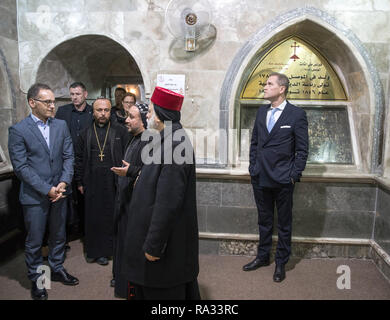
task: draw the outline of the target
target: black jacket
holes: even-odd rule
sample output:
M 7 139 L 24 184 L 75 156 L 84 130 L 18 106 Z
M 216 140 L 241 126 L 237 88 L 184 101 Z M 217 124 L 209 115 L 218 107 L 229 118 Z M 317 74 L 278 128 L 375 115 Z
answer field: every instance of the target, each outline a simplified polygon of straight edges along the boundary
M 161 155 L 161 163 L 144 164 L 134 188 L 130 205 L 123 262 L 121 270 L 127 277 L 130 282 L 149 287 L 167 288 L 195 280 L 199 272 L 198 255 L 198 231 L 196 197 L 196 181 L 194 156 L 191 144 L 186 135 L 187 149 L 183 152 L 191 159 L 190 163 L 177 163 L 172 152 L 178 147 L 183 147 L 183 143 L 171 139 L 178 129 L 183 129 L 179 123 L 173 123 L 172 133 L 164 137 L 164 130 L 161 134 L 162 139 L 161 150 L 164 150 L 164 144 L 172 141 L 172 148 L 169 155 L 166 153 Z M 145 252 L 153 256 L 160 257 L 160 260 L 153 262 L 148 261 L 145 257 Z M 163 160 L 172 158 L 172 163 Z
M 302 172 L 305 168 L 308 155 L 308 146 L 309 142 L 308 135 L 308 124 L 306 114 L 304 110 L 287 102 L 283 111 L 270 133 L 268 133 L 266 121 L 268 107 L 260 107 L 258 110 L 253 130 L 250 148 L 250 162 L 249 169 L 250 175 L 264 187 L 278 187 L 281 185 L 291 184 L 291 177 L 295 182 L 300 180 Z
M 71 121 L 72 111 L 74 107 L 73 103 L 71 104 L 64 105 L 59 107 L 56 113 L 55 118 L 65 120 L 68 126 L 68 127 L 70 131 L 71 125 Z M 89 122 L 86 126 L 86 127 L 90 125 L 92 123 L 93 119 L 93 113 L 92 106 L 88 104 L 86 106 L 85 112 L 87 112 L 89 116 Z

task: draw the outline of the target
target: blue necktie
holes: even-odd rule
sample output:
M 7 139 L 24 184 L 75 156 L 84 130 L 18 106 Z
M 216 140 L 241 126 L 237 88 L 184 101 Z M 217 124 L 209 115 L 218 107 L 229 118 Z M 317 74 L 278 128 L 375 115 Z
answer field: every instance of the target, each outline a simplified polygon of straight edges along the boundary
M 271 113 L 271 115 L 267 126 L 268 132 L 272 132 L 271 131 L 276 121 L 275 120 L 274 113 L 275 115 L 275 113 L 278 109 L 279 108 L 274 108 Z

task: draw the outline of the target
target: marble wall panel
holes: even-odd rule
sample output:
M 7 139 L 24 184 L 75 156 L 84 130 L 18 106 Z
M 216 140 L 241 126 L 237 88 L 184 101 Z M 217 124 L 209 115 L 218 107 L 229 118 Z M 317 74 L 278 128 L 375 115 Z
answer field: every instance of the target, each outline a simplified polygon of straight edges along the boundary
M 28 12 L 43 12 L 47 6 L 49 10 L 53 12 L 76 12 L 83 11 L 85 3 L 85 0 L 54 1 L 50 0 L 18 0 L 18 7 L 19 11 Z
M 103 12 L 111 11 L 115 12 L 122 11 L 133 11 L 138 9 L 138 5 L 137 4 L 141 1 L 133 0 L 115 0 L 114 2 L 109 0 L 84 0 L 84 6 L 83 10 L 91 12 L 96 11 L 105 11 Z
M 253 189 L 251 184 L 246 183 L 228 182 L 224 182 L 222 185 L 222 199 L 221 206 L 231 207 L 252 208 L 256 208 L 255 200 L 253 194 Z
M 201 95 L 193 94 L 187 94 L 185 97 L 182 108 L 182 123 L 185 128 L 202 129 L 207 129 L 211 131 L 217 131 L 219 123 L 218 119 L 219 115 L 219 112 L 215 104 L 215 100 L 211 97 L 205 97 Z
M 372 185 L 324 183 L 298 183 L 294 195 L 293 220 L 293 235 L 300 237 L 324 237 L 347 238 L 358 238 L 369 239 L 372 235 L 375 215 L 376 195 L 376 187 Z M 257 221 L 257 211 L 251 184 L 236 181 L 198 180 L 197 185 L 197 201 L 201 209 L 200 213 L 202 225 L 206 227 L 206 232 L 233 233 L 250 233 L 257 234 L 258 230 Z M 277 225 L 277 214 L 275 213 L 273 224 Z M 278 230 L 274 227 L 275 236 Z
M 222 193 L 222 187 L 223 183 L 210 181 L 198 180 L 196 185 L 197 191 L 197 201 L 198 205 L 202 205 L 221 206 L 222 196 L 221 191 Z
M 349 184 L 345 183 L 298 183 L 295 188 L 294 197 L 294 209 L 328 210 L 344 212 L 359 211 L 373 212 L 375 210 L 376 192 L 376 187 L 372 185 Z
M 199 202 L 197 206 L 197 210 L 198 228 L 199 232 L 205 232 L 207 229 L 206 222 L 207 224 L 207 206 L 199 205 Z
M 19 41 L 41 41 L 45 43 L 45 50 L 52 43 L 54 43 L 66 35 L 61 27 L 64 22 L 65 21 L 61 21 L 62 14 L 61 13 L 49 11 L 44 13 L 40 12 L 19 12 Z M 25 55 L 20 55 L 23 57 Z
M 381 43 L 365 43 L 365 46 L 375 62 L 376 67 L 379 72 L 386 72 L 389 70 L 390 60 L 389 44 L 385 42 Z
M 390 191 L 379 188 L 378 191 L 378 195 L 376 215 L 375 224 L 374 239 L 390 256 Z
M 389 1 L 385 0 L 374 0 L 373 3 L 373 8 L 374 10 L 383 11 L 390 11 L 390 5 Z
M 205 239 L 201 239 L 199 242 L 199 250 L 200 254 L 218 255 L 220 250 L 219 249 L 220 245 L 220 241 L 219 240 Z
M 256 234 L 258 233 L 257 214 L 257 209 L 251 208 L 229 207 L 223 207 L 207 206 L 207 215 L 206 230 L 207 232 L 226 233 L 237 233 Z
M 2 149 L 5 154 L 6 158 L 8 158 L 8 129 L 13 123 L 13 111 L 11 107 L 5 108 L 2 106 L 0 106 L 0 145 Z M 7 163 L 10 163 L 9 159 Z M 7 159 L 3 159 L 3 161 L 5 160 Z
M 16 0 L 4 0 L 0 2 L 0 36 L 8 38 L 17 41 L 17 25 L 16 4 Z
M 123 26 L 124 30 L 124 39 L 126 42 L 132 39 L 143 40 L 167 40 L 170 38 L 170 34 L 165 25 L 164 16 L 163 12 L 147 11 L 136 11 L 134 12 L 124 12 Z
M 370 239 L 372 235 L 374 220 L 374 212 L 360 211 L 347 211 L 317 210 L 303 210 L 293 209 L 293 236 L 302 237 L 320 237 L 343 238 Z
M 378 42 L 389 41 L 390 37 L 389 32 L 388 34 L 387 29 L 389 18 L 389 11 L 367 11 L 363 10 L 355 12 L 351 11 L 336 11 L 334 14 L 335 18 L 353 31 L 362 42 Z M 368 29 L 367 26 L 371 26 Z
M 175 41 L 173 38 L 169 38 L 164 43 L 160 43 L 161 49 L 164 54 L 160 56 L 161 65 L 164 69 L 173 70 L 183 70 L 187 71 L 192 70 L 198 70 L 217 71 L 226 70 L 241 46 L 243 45 L 241 43 L 224 39 L 220 41 L 213 41 L 212 39 L 206 43 L 205 47 L 194 52 L 186 52 L 184 49 L 184 42 Z
M 23 228 L 22 221 L 22 212 L 20 204 L 18 200 L 19 183 L 16 177 L 5 180 L 0 180 L 0 237 L 13 229 L 18 227 Z
M 337 10 L 360 11 L 369 11 L 373 10 L 372 2 L 371 1 L 359 0 L 348 0 L 344 1 L 330 0 L 326 0 L 328 1 L 324 1 L 324 8 L 328 10 Z

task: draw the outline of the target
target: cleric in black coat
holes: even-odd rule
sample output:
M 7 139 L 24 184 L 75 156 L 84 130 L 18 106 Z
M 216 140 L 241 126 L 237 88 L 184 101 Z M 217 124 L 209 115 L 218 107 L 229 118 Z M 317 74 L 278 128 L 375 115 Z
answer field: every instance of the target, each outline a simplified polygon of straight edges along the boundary
M 125 128 L 110 120 L 110 114 L 111 104 L 109 100 L 105 98 L 98 98 L 93 105 L 94 123 L 89 127 L 81 132 L 75 150 L 75 179 L 77 183 L 79 191 L 85 195 L 85 246 L 87 257 L 87 261 L 95 261 L 100 264 L 104 265 L 108 265 L 108 258 L 113 255 L 113 234 L 114 220 L 115 198 L 117 186 L 117 177 L 110 169 L 115 166 L 120 166 L 122 162 L 124 149 L 129 139 L 129 134 Z
M 198 253 L 198 231 L 196 197 L 196 181 L 194 156 L 191 144 L 180 123 L 180 113 L 183 97 L 168 90 L 156 87 L 152 97 L 148 115 L 148 129 L 154 128 L 158 131 L 153 141 L 144 148 L 143 159 L 144 164 L 135 185 L 130 206 L 123 262 L 121 271 L 126 274 L 136 299 L 200 299 L 197 277 L 199 272 Z M 153 155 L 158 155 L 151 164 L 147 147 L 153 148 Z M 173 148 L 160 152 L 171 143 Z
M 123 259 L 123 250 L 124 249 L 128 217 L 130 213 L 129 208 L 132 196 L 134 183 L 139 174 L 143 164 L 142 162 L 141 153 L 144 147 L 148 142 L 141 139 L 143 133 L 147 126 L 146 116 L 148 111 L 148 104 L 136 104 L 129 108 L 128 115 L 125 121 L 125 125 L 132 136 L 127 144 L 123 158 L 122 166 L 110 168 L 118 177 L 118 183 L 115 214 L 114 221 L 114 245 L 113 268 L 113 278 L 110 285 L 114 287 L 115 296 L 123 298 L 128 298 L 128 282 L 126 276 L 122 275 L 120 271 L 121 264 L 121 259 Z
M 271 105 L 259 108 L 254 125 L 250 149 L 250 161 L 249 170 L 258 212 L 259 230 L 260 237 L 257 255 L 256 259 L 243 267 L 243 271 L 250 271 L 269 264 L 270 254 L 272 243 L 272 238 L 274 209 L 276 204 L 278 215 L 278 241 L 275 258 L 276 269 L 273 278 L 275 282 L 282 282 L 285 277 L 285 265 L 288 261 L 291 253 L 292 213 L 294 184 L 298 182 L 305 167 L 308 155 L 308 124 L 306 114 L 304 110 L 291 104 L 286 100 L 289 84 L 288 76 L 278 73 L 271 73 L 264 88 L 264 98 L 271 101 Z

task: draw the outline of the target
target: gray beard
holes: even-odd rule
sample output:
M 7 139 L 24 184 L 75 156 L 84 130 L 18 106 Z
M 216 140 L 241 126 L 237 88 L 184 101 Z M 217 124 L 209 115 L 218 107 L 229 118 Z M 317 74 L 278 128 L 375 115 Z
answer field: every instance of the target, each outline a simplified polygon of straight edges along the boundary
M 149 129 L 157 129 L 155 121 L 155 114 L 153 114 L 153 116 L 149 119 L 147 119 L 147 124 Z

